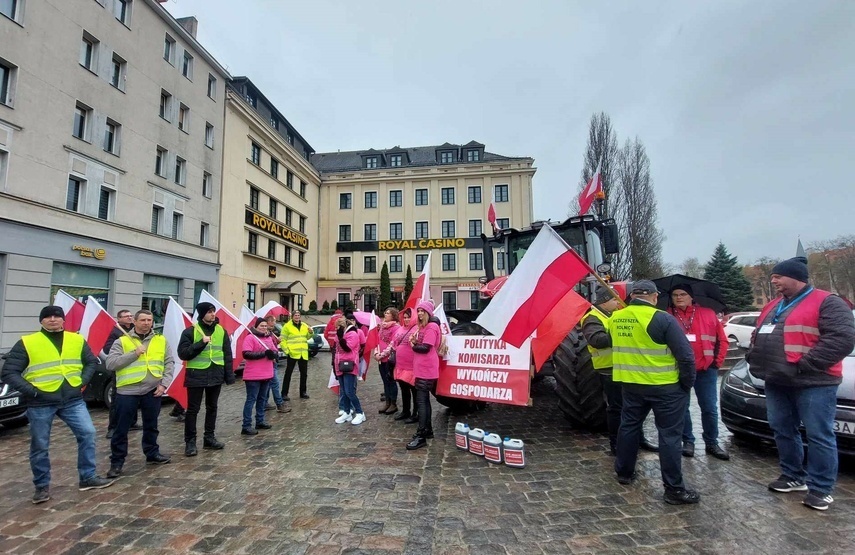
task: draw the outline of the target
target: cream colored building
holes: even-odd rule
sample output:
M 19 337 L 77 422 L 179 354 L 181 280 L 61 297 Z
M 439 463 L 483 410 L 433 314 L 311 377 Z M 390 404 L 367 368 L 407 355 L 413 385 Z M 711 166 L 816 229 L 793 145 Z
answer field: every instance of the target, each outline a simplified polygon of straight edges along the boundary
M 400 305 L 407 267 L 411 267 L 414 281 L 418 276 L 429 253 L 432 298 L 438 303 L 443 302 L 447 309 L 477 307 L 478 279 L 484 275 L 481 233 L 491 234 L 486 212 L 494 197 L 498 221 L 502 228 L 530 226 L 533 218 L 532 180 L 535 170 L 532 158 L 503 156 L 487 152 L 482 144 L 473 141 L 464 145 L 445 144 L 436 146 L 314 154 L 311 161 L 321 173 L 321 225 L 319 238 L 321 253 L 318 275 L 318 305 L 335 300 L 340 305 L 353 301 L 358 308 L 369 310 L 376 307 L 381 270 L 384 262 L 388 264 L 393 291 Z
M 246 77 L 237 77 L 228 84 L 226 98 L 222 209 L 221 262 L 219 300 L 237 311 L 244 303 L 253 311 L 272 299 L 290 310 L 308 308 L 308 303 L 316 297 L 318 258 L 319 199 L 320 177 L 309 161 L 313 149 L 287 120 Z
M 79 297 L 94 296 L 109 310 L 151 308 L 159 320 L 169 295 L 191 309 L 202 288 L 215 289 L 218 278 L 218 249 L 225 84 L 231 75 L 195 40 L 196 19 L 175 19 L 155 0 L 19 0 L 0 4 L 0 214 L 0 351 L 9 348 L 22 334 L 35 328 L 39 311 L 60 287 Z

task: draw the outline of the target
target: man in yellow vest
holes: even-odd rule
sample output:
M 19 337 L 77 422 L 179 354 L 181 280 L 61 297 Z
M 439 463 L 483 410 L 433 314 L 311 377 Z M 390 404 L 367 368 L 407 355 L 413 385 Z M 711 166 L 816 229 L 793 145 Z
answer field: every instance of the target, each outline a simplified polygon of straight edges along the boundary
M 289 389 L 295 363 L 299 365 L 300 378 L 299 393 L 301 399 L 308 399 L 307 386 L 308 340 L 314 336 L 314 329 L 301 321 L 301 315 L 300 311 L 294 311 L 290 320 L 283 325 L 280 334 L 280 345 L 287 358 L 286 371 L 282 385 L 281 395 L 284 401 L 290 401 L 289 394 Z
M 185 456 L 197 456 L 196 437 L 197 433 L 196 424 L 203 397 L 205 397 L 206 412 L 204 428 L 203 448 L 217 450 L 223 449 L 225 445 L 215 437 L 216 420 L 218 408 L 218 400 L 223 383 L 230 385 L 235 383 L 235 376 L 233 370 L 233 357 L 229 335 L 219 323 L 214 305 L 207 302 L 201 302 L 196 305 L 197 323 L 182 332 L 177 350 L 180 359 L 187 361 L 184 382 L 188 395 L 188 404 L 185 417 Z
M 63 331 L 65 315 L 60 306 L 47 306 L 42 309 L 39 317 L 42 329 L 19 340 L 10 351 L 2 371 L 2 381 L 22 393 L 27 401 L 31 439 L 29 456 L 35 490 L 32 500 L 35 505 L 50 500 L 51 468 L 49 454 L 51 428 L 55 415 L 67 424 L 77 439 L 78 455 L 79 491 L 109 487 L 114 481 L 96 476 L 95 445 L 95 430 L 80 389 L 88 383 L 100 364 L 81 335 Z
M 642 280 L 633 283 L 630 289 L 631 301 L 628 306 L 612 314 L 609 324 L 613 353 L 613 381 L 622 383 L 623 403 L 622 418 L 617 443 L 615 466 L 618 482 L 628 486 L 636 477 L 635 469 L 644 420 L 652 409 L 659 434 L 659 456 L 662 479 L 665 489 L 664 500 L 670 504 L 690 504 L 699 502 L 700 496 L 696 491 L 686 488 L 682 474 L 682 435 L 685 413 L 696 372 L 693 352 L 690 344 L 675 318 L 666 312 L 656 308 L 658 290 L 652 281 Z
M 116 407 L 116 428 L 111 439 L 111 466 L 106 478 L 119 478 L 128 452 L 128 432 L 138 410 L 141 410 L 143 427 L 142 438 L 142 448 L 148 464 L 169 464 L 170 458 L 161 454 L 157 441 L 158 435 L 157 425 L 161 406 L 161 398 L 172 380 L 174 362 L 164 336 L 153 333 L 153 313 L 147 310 L 138 310 L 134 316 L 134 327 L 114 341 L 107 359 L 107 370 L 116 374 L 117 395 L 114 400 Z

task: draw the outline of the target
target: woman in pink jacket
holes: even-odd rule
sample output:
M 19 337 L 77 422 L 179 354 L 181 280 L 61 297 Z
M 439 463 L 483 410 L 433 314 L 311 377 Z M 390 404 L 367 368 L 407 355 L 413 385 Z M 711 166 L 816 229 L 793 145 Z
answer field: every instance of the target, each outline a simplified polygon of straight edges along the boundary
M 432 301 L 421 301 L 417 306 L 418 327 L 416 332 L 411 334 L 409 339 L 414 353 L 413 362 L 413 374 L 415 378 L 416 402 L 419 418 L 419 427 L 411 442 L 407 444 L 406 449 L 411 450 L 418 449 L 427 445 L 426 440 L 433 438 L 432 424 L 431 393 L 435 393 L 439 374 L 439 355 L 437 350 L 441 343 L 441 332 L 439 326 L 429 318 L 433 315 L 434 307 Z
M 271 429 L 271 425 L 266 423 L 264 417 L 269 385 L 274 373 L 274 365 L 278 358 L 278 346 L 276 338 L 269 332 L 267 323 L 263 318 L 258 318 L 255 323 L 255 328 L 249 328 L 250 333 L 243 339 L 242 350 L 245 361 L 243 376 L 247 394 L 243 412 L 242 435 L 257 435 L 259 429 Z M 252 428 L 252 408 L 254 404 L 256 411 L 256 422 L 255 429 Z
M 379 343 L 373 354 L 378 363 L 379 371 L 384 387 L 385 405 L 377 412 L 389 415 L 398 412 L 397 400 L 398 396 L 398 387 L 395 381 L 394 374 L 395 361 L 389 359 L 389 353 L 384 354 L 396 335 L 399 328 L 397 308 L 389 307 L 384 312 L 383 320 L 380 325 L 379 336 Z
M 353 320 L 348 320 L 343 317 L 336 321 L 337 346 L 335 354 L 335 373 L 339 382 L 340 390 L 342 394 L 340 406 L 343 413 L 334 421 L 339 424 L 350 422 L 354 425 L 358 425 L 365 421 L 365 416 L 358 398 L 356 394 L 359 365 L 360 338 Z
M 381 352 L 381 356 L 389 357 L 393 351 L 395 355 L 394 377 L 401 391 L 402 412 L 393 419 L 410 423 L 418 423 L 417 408 L 416 410 L 413 370 L 413 352 L 408 338 L 413 332 L 416 326 L 415 321 L 412 317 L 412 310 L 408 308 L 401 312 L 402 325 L 398 326 L 395 336 L 387 347 Z

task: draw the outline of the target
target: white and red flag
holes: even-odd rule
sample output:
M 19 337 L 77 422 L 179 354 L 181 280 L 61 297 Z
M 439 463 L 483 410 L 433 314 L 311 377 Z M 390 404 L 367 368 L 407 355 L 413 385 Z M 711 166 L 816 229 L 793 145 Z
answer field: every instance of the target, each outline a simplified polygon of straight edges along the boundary
M 250 309 L 244 305 L 241 307 L 241 311 L 239 319 L 243 325 L 247 326 L 251 326 L 257 318 L 251 309 Z
M 55 295 L 53 304 L 62 308 L 65 314 L 64 330 L 71 332 L 79 332 L 85 308 L 84 304 L 61 289 L 59 289 Z
M 421 273 L 415 284 L 411 293 L 405 304 L 404 310 L 410 308 L 414 318 L 417 304 L 423 300 L 431 300 L 430 289 L 430 275 L 431 253 L 429 252 Z
M 86 340 L 95 356 L 102 351 L 113 329 L 118 325 L 115 319 L 91 296 L 89 296 L 86 303 L 79 332 Z
M 595 172 L 582 191 L 579 198 L 580 211 L 578 215 L 582 216 L 587 213 L 594 201 L 598 197 L 598 193 L 603 193 L 603 188 L 602 179 L 600 171 L 600 164 L 599 162 Z
M 338 380 L 333 370 L 331 369 L 329 378 L 328 383 L 328 387 L 334 394 L 339 395 L 339 390 L 340 388 Z
M 544 225 L 520 262 L 503 286 L 475 322 L 510 344 L 519 348 L 567 294 L 587 275 L 593 272 L 586 262 L 548 225 Z
M 494 236 L 499 232 L 500 229 L 497 223 L 497 218 L 496 214 L 495 201 L 493 197 L 489 206 L 487 215 L 488 221 L 491 225 Z
M 162 332 L 174 361 L 173 379 L 165 393 L 186 410 L 187 404 L 187 391 L 184 385 L 184 373 L 186 369 L 186 361 L 181 360 L 178 355 L 178 346 L 182 332 L 193 324 L 191 319 L 184 310 L 171 296 L 164 317 L 164 323 Z
M 366 337 L 366 341 L 363 352 L 363 357 L 367 365 L 369 365 L 373 351 L 379 344 L 379 339 L 380 323 L 376 314 L 373 310 L 370 314 L 370 318 Z
M 532 339 L 531 348 L 536 370 L 540 371 L 541 367 L 581 319 L 590 307 L 592 305 L 571 288 L 536 328 L 536 336 Z
M 269 314 L 277 317 L 284 315 L 289 315 L 289 311 L 276 301 L 270 301 L 260 308 L 254 313 L 255 317 L 266 318 Z

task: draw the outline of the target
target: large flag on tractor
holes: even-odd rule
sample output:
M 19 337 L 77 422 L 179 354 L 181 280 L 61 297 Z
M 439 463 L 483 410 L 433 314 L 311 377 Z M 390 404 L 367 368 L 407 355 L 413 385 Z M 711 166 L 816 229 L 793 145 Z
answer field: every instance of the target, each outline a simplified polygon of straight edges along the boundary
M 55 295 L 53 304 L 62 308 L 65 314 L 64 330 L 71 332 L 79 332 L 85 308 L 84 304 L 61 289 L 59 289 Z
M 520 262 L 503 286 L 475 322 L 518 349 L 559 303 L 584 277 L 593 272 L 589 265 L 548 225 L 544 225 Z
M 165 313 L 162 333 L 165 338 L 174 362 L 173 379 L 165 393 L 186 410 L 187 404 L 187 391 L 184 385 L 184 373 L 186 369 L 186 361 L 181 360 L 178 356 L 178 346 L 181 334 L 184 330 L 192 325 L 192 321 L 185 311 L 171 296 Z
M 571 289 L 566 294 L 555 306 L 537 327 L 537 332 L 531 343 L 531 348 L 536 370 L 538 371 L 590 308 L 591 303 Z
M 96 355 L 102 351 L 111 333 L 117 324 L 114 318 L 90 295 L 87 300 L 80 328 L 80 333 L 86 340 L 92 352 Z
M 423 300 L 431 300 L 430 289 L 430 275 L 431 253 L 429 252 L 421 273 L 415 284 L 413 289 L 409 297 L 406 301 L 404 309 L 410 308 L 414 318 L 417 304 Z
M 586 214 L 590 208 L 593 202 L 597 197 L 599 193 L 603 193 L 603 185 L 600 170 L 600 164 L 599 162 L 594 174 L 588 182 L 580 194 L 579 200 L 580 210 L 579 215 L 582 216 Z

